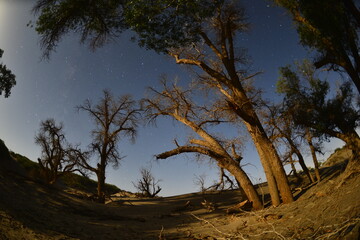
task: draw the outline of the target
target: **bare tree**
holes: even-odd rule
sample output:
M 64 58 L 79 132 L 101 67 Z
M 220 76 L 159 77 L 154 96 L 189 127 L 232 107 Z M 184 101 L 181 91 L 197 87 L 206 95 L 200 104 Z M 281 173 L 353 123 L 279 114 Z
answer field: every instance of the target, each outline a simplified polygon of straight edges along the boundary
M 198 176 L 195 175 L 194 184 L 197 186 L 199 186 L 199 190 L 203 193 L 207 191 L 210 188 L 205 187 L 205 183 L 206 175 L 204 174 L 202 174 Z
M 136 133 L 136 131 L 140 110 L 135 108 L 136 101 L 135 103 L 130 96 L 123 96 L 116 99 L 109 91 L 103 90 L 103 96 L 95 106 L 88 99 L 81 105 L 77 107 L 79 110 L 87 112 L 94 121 L 96 126 L 92 133 L 93 140 L 89 147 L 91 153 L 97 157 L 98 161 L 96 167 L 90 166 L 89 159 L 80 154 L 78 155 L 80 159 L 80 164 L 84 167 L 97 175 L 98 183 L 98 201 L 104 204 L 105 200 L 104 190 L 106 167 L 110 164 L 112 164 L 114 168 L 118 166 L 119 162 L 122 158 L 118 150 L 118 143 L 121 139 L 121 137 L 129 137 L 134 140 Z
M 293 175 L 297 180 L 298 184 L 299 183 L 303 180 L 302 179 L 299 175 L 296 169 L 295 165 L 296 161 L 293 158 L 293 152 L 290 148 L 289 152 L 286 153 L 284 158 L 283 161 L 284 165 L 289 164 L 290 164 L 292 170 L 291 171 L 289 175 L 292 173 L 293 173 Z
M 204 73 L 200 81 L 223 95 L 229 107 L 243 122 L 252 138 L 259 155 L 269 185 L 269 189 L 273 205 L 280 205 L 280 195 L 284 203 L 289 203 L 293 201 L 293 198 L 287 177 L 277 151 L 267 135 L 256 111 L 256 106 L 261 100 L 253 87 L 252 88 L 248 81 L 259 73 L 249 74 L 247 70 L 245 50 L 237 48 L 236 44 L 237 34 L 247 31 L 248 27 L 244 11 L 235 1 L 224 1 L 223 4 L 219 4 L 216 14 L 203 23 L 199 34 L 202 41 L 195 43 L 190 47 L 170 50 L 169 54 L 174 57 L 176 63 L 183 64 L 197 68 L 197 73 Z
M 54 184 L 58 178 L 66 173 L 78 171 L 80 170 L 76 168 L 77 164 L 76 158 L 73 158 L 70 152 L 71 146 L 67 141 L 64 134 L 63 129 L 63 123 L 57 124 L 54 119 L 49 119 L 40 122 L 40 129 L 35 138 L 35 143 L 41 147 L 41 156 L 42 157 L 38 158 L 39 165 L 45 177 L 47 183 Z
M 210 157 L 216 161 L 219 167 L 225 169 L 233 175 L 238 181 L 245 192 L 247 197 L 253 204 L 254 209 L 261 209 L 263 205 L 252 183 L 247 175 L 239 165 L 241 158 L 235 150 L 235 142 L 220 138 L 210 134 L 209 125 L 219 124 L 223 122 L 218 112 L 203 106 L 196 105 L 189 95 L 191 95 L 191 90 L 183 90 L 174 84 L 169 87 L 164 80 L 162 92 L 152 89 L 153 97 L 144 100 L 145 108 L 150 119 L 155 119 L 160 116 L 168 116 L 190 128 L 200 138 L 190 138 L 186 144 L 182 145 L 175 141 L 176 147 L 175 149 L 156 155 L 157 159 L 165 159 L 183 153 L 194 153 Z
M 274 105 L 272 106 L 268 106 L 268 111 L 266 115 L 267 120 L 268 130 L 273 141 L 280 140 L 287 145 L 291 154 L 289 155 L 295 154 L 302 169 L 311 182 L 315 182 L 314 178 L 311 174 L 307 166 L 306 166 L 304 158 L 300 150 L 300 143 L 295 139 L 303 139 L 303 129 L 297 128 L 294 123 L 290 114 L 285 111 L 281 111 L 281 106 Z
M 293 201 L 291 190 L 281 161 L 275 148 L 266 133 L 256 111 L 256 105 L 259 99 L 248 83 L 257 73 L 251 74 L 246 70 L 248 69 L 246 52 L 238 47 L 239 35 L 248 30 L 247 18 L 239 1 L 212 1 L 194 1 L 192 11 L 188 11 L 188 5 L 187 1 L 158 2 L 158 4 L 147 3 L 141 4 L 131 1 L 128 8 L 121 8 L 121 1 L 104 8 L 104 15 L 100 14 L 93 15 L 93 11 L 84 11 L 80 14 L 75 10 L 77 5 L 69 5 L 60 10 L 56 7 L 60 1 L 48 1 L 44 4 L 37 4 L 36 8 L 41 11 L 41 20 L 37 24 L 46 50 L 52 51 L 62 36 L 75 29 L 83 33 L 83 41 L 94 35 L 100 37 L 99 39 L 107 39 L 109 31 L 120 32 L 118 27 L 126 25 L 139 34 L 139 44 L 147 48 L 168 54 L 173 57 L 178 64 L 183 64 L 194 67 L 197 74 L 204 74 L 200 81 L 223 95 L 232 111 L 242 120 L 253 140 L 265 172 L 273 205 L 280 205 L 280 194 L 284 203 L 289 203 Z M 86 8 L 96 6 L 96 0 L 89 5 L 82 2 L 78 5 Z M 93 25 L 93 19 L 100 19 L 101 26 Z M 124 14 L 116 15 L 118 9 L 125 10 Z M 48 23 L 50 18 L 52 24 Z M 136 14 L 140 12 L 145 14 Z
M 162 189 L 159 184 L 159 182 L 162 180 L 156 180 L 153 176 L 150 170 L 151 169 L 141 168 L 140 170 L 141 178 L 135 183 L 133 183 L 134 187 L 139 191 L 140 191 L 142 195 L 146 197 L 153 198 L 157 196 Z
M 311 132 L 309 128 L 306 128 L 305 131 L 305 138 L 310 150 L 314 165 L 315 172 L 315 176 L 316 176 L 318 182 L 321 181 L 321 177 L 319 169 L 319 164 L 316 153 L 320 153 L 323 154 L 321 150 L 321 142 L 314 143 L 314 136 Z
M 219 181 L 214 184 L 213 185 L 209 187 L 209 189 L 218 190 L 223 190 L 227 188 L 228 189 L 234 189 L 238 187 L 242 188 L 241 187 L 239 183 L 238 186 L 236 186 L 233 180 L 225 173 L 225 169 L 223 168 L 219 168 Z
M 205 192 L 211 190 L 221 190 L 219 191 L 226 189 L 235 189 L 239 187 L 240 185 L 240 183 L 237 187 L 232 178 L 230 177 L 225 173 L 225 169 L 223 168 L 219 168 L 219 180 L 214 182 L 215 183 L 207 187 L 205 187 L 205 181 L 206 175 L 203 174 L 198 176 L 195 176 L 194 183 L 195 185 L 199 186 L 201 192 Z

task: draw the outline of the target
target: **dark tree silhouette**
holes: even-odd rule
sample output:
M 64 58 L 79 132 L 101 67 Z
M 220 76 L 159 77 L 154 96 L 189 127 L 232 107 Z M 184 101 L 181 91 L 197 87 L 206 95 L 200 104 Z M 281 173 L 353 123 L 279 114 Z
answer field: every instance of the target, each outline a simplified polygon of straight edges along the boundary
M 301 43 L 313 50 L 317 51 L 318 55 L 314 61 L 317 68 L 328 66 L 333 70 L 338 71 L 345 71 L 350 77 L 360 94 L 360 64 L 359 45 L 360 19 L 359 2 L 351 0 L 295 0 L 290 1 L 286 0 L 272 0 L 287 9 L 296 24 Z
M 133 183 L 134 186 L 142 195 L 143 196 L 147 197 L 152 198 L 156 197 L 162 189 L 159 184 L 160 180 L 156 180 L 153 176 L 150 170 L 151 169 L 141 168 L 140 170 L 141 178 L 135 183 Z
M 6 98 L 10 96 L 12 87 L 16 85 L 15 75 L 2 63 L 0 63 L 0 94 L 1 96 L 4 92 L 4 97 Z M 2 56 L 4 51 L 1 48 L 0 51 L 0 59 Z
M 54 184 L 60 176 L 70 172 L 80 171 L 77 167 L 77 161 L 70 152 L 72 148 L 66 139 L 63 130 L 63 123 L 57 124 L 54 119 L 48 119 L 41 122 L 39 131 L 35 137 L 35 143 L 41 147 L 41 156 L 38 160 L 41 170 L 45 177 L 45 180 L 50 184 Z
M 140 110 L 135 108 L 136 102 L 129 96 L 123 96 L 119 98 L 115 98 L 110 92 L 105 90 L 103 96 L 97 104 L 93 105 L 90 100 L 86 100 L 82 105 L 78 106 L 78 110 L 86 112 L 94 120 L 95 128 L 92 132 L 93 141 L 90 145 L 90 152 L 98 158 L 98 161 L 95 167 L 91 166 L 88 157 L 82 154 L 78 154 L 81 166 L 97 175 L 98 183 L 98 200 L 101 204 L 105 202 L 104 188 L 106 176 L 106 168 L 109 164 L 113 164 L 114 168 L 118 166 L 119 162 L 122 158 L 118 150 L 118 144 L 122 137 L 129 137 L 134 140 L 136 133 L 136 131 Z
M 333 137 L 338 138 L 344 141 L 351 150 L 358 156 L 360 145 L 360 138 L 355 129 L 360 125 L 360 115 L 359 108 L 355 106 L 354 96 L 352 92 L 352 88 L 349 82 L 344 82 L 339 88 L 334 98 L 328 96 L 329 90 L 329 86 L 327 82 L 318 78 L 316 74 L 314 66 L 307 61 L 298 65 L 294 70 L 291 66 L 281 67 L 281 77 L 278 83 L 278 92 L 284 93 L 284 102 L 286 106 L 292 113 L 295 124 L 311 129 L 313 134 L 317 137 Z

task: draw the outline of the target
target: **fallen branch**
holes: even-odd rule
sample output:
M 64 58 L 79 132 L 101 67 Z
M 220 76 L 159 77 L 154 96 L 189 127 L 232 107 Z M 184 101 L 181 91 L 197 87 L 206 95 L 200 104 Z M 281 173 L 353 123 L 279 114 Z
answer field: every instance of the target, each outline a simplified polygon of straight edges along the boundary
M 166 239 L 163 235 L 164 228 L 163 225 L 159 235 L 159 240 L 166 240 Z
M 331 225 L 325 226 L 320 226 L 318 229 L 315 233 L 315 234 L 322 229 L 328 228 L 332 228 L 336 227 L 336 229 L 332 232 L 321 235 L 315 238 L 316 239 L 329 239 L 339 233 L 345 230 L 349 227 L 353 225 L 356 225 L 359 221 L 360 223 L 360 218 L 356 218 L 352 219 L 349 219 L 343 222 L 343 223 Z M 342 226 L 340 227 L 337 226 Z M 313 235 L 312 237 L 314 237 Z
M 210 225 L 212 228 L 223 236 L 224 236 L 228 237 L 224 239 L 234 239 L 236 238 L 246 240 L 240 233 L 240 236 L 237 236 L 220 231 L 218 228 L 216 228 L 214 224 L 213 224 L 209 221 L 205 219 L 199 217 L 191 213 L 192 216 L 198 220 Z

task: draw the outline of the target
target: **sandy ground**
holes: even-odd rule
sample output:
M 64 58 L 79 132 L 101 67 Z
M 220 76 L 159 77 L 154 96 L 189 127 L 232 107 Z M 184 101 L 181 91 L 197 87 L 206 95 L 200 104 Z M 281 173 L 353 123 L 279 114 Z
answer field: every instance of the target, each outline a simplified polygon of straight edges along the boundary
M 268 207 L 263 210 L 255 212 L 243 212 L 235 214 L 227 214 L 226 209 L 240 202 L 242 198 L 238 191 L 227 191 L 202 194 L 197 193 L 171 197 L 153 199 L 121 198 L 104 205 L 81 199 L 75 194 L 59 189 L 33 182 L 16 174 L 0 173 L 0 239 L 134 239 L 358 239 L 360 235 L 360 174 L 355 174 L 348 178 L 339 187 L 339 183 L 344 176 L 340 174 L 345 165 L 338 164 L 334 166 L 321 169 L 323 181 L 315 185 L 305 185 L 293 191 L 296 197 L 296 202 L 276 207 Z M 215 204 L 216 209 L 212 211 L 205 208 L 201 203 L 204 199 Z M 265 185 L 258 192 L 266 192 Z

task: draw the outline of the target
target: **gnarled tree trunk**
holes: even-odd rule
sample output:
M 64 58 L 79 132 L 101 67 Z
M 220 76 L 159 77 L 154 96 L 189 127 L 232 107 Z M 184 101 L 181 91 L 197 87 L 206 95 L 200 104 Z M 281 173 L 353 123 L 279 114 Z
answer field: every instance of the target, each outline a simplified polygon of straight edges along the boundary
M 253 141 L 259 155 L 259 157 L 265 172 L 273 205 L 276 206 L 280 204 L 279 192 L 284 203 L 289 203 L 293 201 L 293 197 L 291 191 L 286 174 L 281 161 L 275 148 L 266 133 L 251 103 L 251 101 L 242 90 L 242 86 L 238 86 L 238 88 L 234 91 L 238 101 L 228 101 L 229 105 L 234 111 L 243 121 Z
M 255 210 L 259 210 L 263 208 L 263 204 L 261 201 L 257 191 L 256 190 L 253 184 L 247 175 L 240 166 L 233 161 L 230 163 L 223 167 L 230 172 L 236 179 L 240 186 L 243 190 L 248 198 L 249 201 L 252 202 L 253 207 Z

